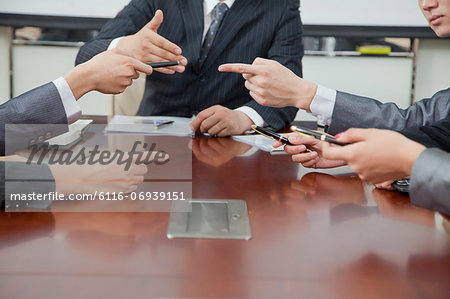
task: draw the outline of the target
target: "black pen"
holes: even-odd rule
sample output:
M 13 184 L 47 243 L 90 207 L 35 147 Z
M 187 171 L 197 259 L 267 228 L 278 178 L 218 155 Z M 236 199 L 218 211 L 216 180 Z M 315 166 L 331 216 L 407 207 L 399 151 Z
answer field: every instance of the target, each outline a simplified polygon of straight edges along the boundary
M 290 126 L 291 131 L 296 132 L 305 136 L 315 138 L 324 141 L 339 145 L 342 146 L 350 144 L 348 143 L 342 143 L 336 140 L 336 138 L 332 136 L 325 133 L 308 129 L 295 126 Z
M 175 122 L 173 121 L 164 121 L 157 123 L 154 128 L 157 129 L 161 128 L 161 127 L 169 125 Z
M 179 65 L 179 61 L 169 61 L 165 62 L 160 62 L 148 63 L 152 68 L 156 68 L 169 67 Z
M 289 142 L 289 140 L 285 137 L 274 132 L 255 125 L 251 125 L 252 130 L 264 136 L 278 141 L 288 145 L 293 145 L 293 144 Z

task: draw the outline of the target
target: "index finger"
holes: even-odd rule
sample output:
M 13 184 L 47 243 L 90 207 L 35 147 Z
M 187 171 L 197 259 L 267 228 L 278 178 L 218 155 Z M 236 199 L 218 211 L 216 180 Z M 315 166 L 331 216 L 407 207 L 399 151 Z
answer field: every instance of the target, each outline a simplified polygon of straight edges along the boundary
M 152 30 L 150 34 L 152 37 L 151 42 L 156 46 L 162 49 L 172 53 L 176 55 L 180 55 L 183 53 L 182 52 L 181 48 L 177 45 L 171 42 L 162 36 Z
M 272 145 L 272 147 L 277 148 L 285 144 L 277 140 L 275 140 Z
M 226 64 L 220 65 L 218 70 L 221 72 L 231 72 L 243 74 L 261 75 L 262 73 L 260 67 L 261 66 L 257 66 L 248 64 L 235 63 L 233 64 Z
M 321 142 L 320 140 L 316 139 L 312 136 L 300 134 L 300 133 L 295 132 L 287 135 L 289 141 L 295 145 L 315 145 Z
M 133 58 L 132 60 L 133 66 L 135 69 L 136 70 L 144 73 L 148 75 L 149 75 L 153 72 L 153 68 L 150 66 L 138 60 Z

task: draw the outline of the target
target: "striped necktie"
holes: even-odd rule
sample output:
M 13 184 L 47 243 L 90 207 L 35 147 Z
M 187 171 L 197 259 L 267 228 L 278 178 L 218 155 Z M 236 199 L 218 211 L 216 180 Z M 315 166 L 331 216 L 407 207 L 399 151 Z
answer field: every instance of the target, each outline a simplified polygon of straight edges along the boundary
M 214 17 L 207 33 L 205 37 L 201 51 L 200 60 L 200 65 L 202 65 L 206 59 L 211 48 L 216 35 L 219 29 L 223 19 L 225 16 L 229 8 L 225 3 L 221 2 L 216 5 L 213 12 L 214 13 Z

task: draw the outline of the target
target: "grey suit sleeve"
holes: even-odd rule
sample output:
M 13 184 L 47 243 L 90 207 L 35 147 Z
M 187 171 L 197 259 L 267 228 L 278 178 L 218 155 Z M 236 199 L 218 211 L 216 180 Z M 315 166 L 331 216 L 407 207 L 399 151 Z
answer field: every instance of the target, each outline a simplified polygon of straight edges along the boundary
M 278 29 L 271 47 L 268 52 L 268 59 L 272 59 L 277 61 L 291 70 L 298 76 L 302 77 L 302 64 L 303 50 L 302 37 L 303 31 L 299 11 L 299 1 L 295 0 L 289 0 L 287 4 L 286 10 L 279 23 Z M 294 107 L 276 108 L 262 106 L 255 101 L 249 101 L 246 105 L 258 112 L 268 125 L 277 130 L 282 128 L 291 123 L 294 119 L 297 113 L 298 109 Z
M 96 37 L 81 47 L 78 53 L 75 61 L 75 65 L 83 63 L 89 60 L 96 55 L 107 50 L 108 47 L 112 40 L 119 37 L 131 35 L 137 32 L 152 19 L 153 15 L 148 14 L 155 11 L 153 7 L 154 6 L 153 1 L 143 0 L 132 0 L 116 17 L 106 23 Z
M 362 128 L 373 128 L 388 129 L 400 131 L 408 127 L 427 125 L 446 117 L 450 114 L 450 88 L 438 92 L 430 98 L 419 101 L 406 109 L 402 109 L 393 103 L 382 103 L 374 99 L 363 97 L 341 92 L 337 92 L 336 100 L 333 112 L 331 124 L 328 130 L 329 133 L 334 134 L 344 131 L 351 127 Z
M 414 164 L 412 169 L 410 187 L 410 196 L 412 204 L 437 211 L 450 215 L 450 153 L 434 148 L 423 151 Z
M 5 155 L 5 125 L 10 124 L 67 124 L 67 119 L 63 103 L 57 90 L 53 83 L 48 83 L 25 93 L 8 101 L 0 106 L 0 155 Z M 16 140 L 17 146 L 8 147 L 12 151 L 28 146 L 26 142 L 29 137 L 40 134 L 38 126 L 27 126 L 27 132 L 17 132 Z M 66 129 L 63 125 L 55 132 L 46 132 L 46 138 L 52 137 L 65 131 Z M 21 136 L 27 139 L 27 140 L 21 140 Z
M 6 200 L 0 204 L 7 209 L 24 208 L 33 208 L 46 209 L 50 205 L 51 201 L 23 201 L 13 200 L 15 195 L 24 195 L 28 196 L 28 194 L 46 194 L 55 191 L 56 186 L 53 175 L 47 164 L 28 164 L 20 162 L 0 162 L 0 201 Z

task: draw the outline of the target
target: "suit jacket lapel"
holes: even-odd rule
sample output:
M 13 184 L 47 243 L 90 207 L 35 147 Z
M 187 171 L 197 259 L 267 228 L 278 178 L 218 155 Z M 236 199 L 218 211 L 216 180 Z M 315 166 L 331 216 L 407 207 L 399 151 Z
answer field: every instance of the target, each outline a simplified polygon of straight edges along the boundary
M 252 16 L 254 16 L 262 0 L 236 0 L 235 2 L 225 17 L 218 32 L 208 56 L 203 65 L 202 68 L 208 67 L 226 48 L 229 44 L 231 40 L 239 31 L 243 27 L 247 25 L 251 25 L 252 20 Z
M 204 28 L 203 0 L 179 0 L 179 5 L 180 5 L 187 37 L 187 46 L 188 48 L 186 52 L 190 54 L 188 58 L 194 69 L 198 72 L 199 70 L 199 65 L 198 63 L 200 55 L 202 43 L 202 36 Z

